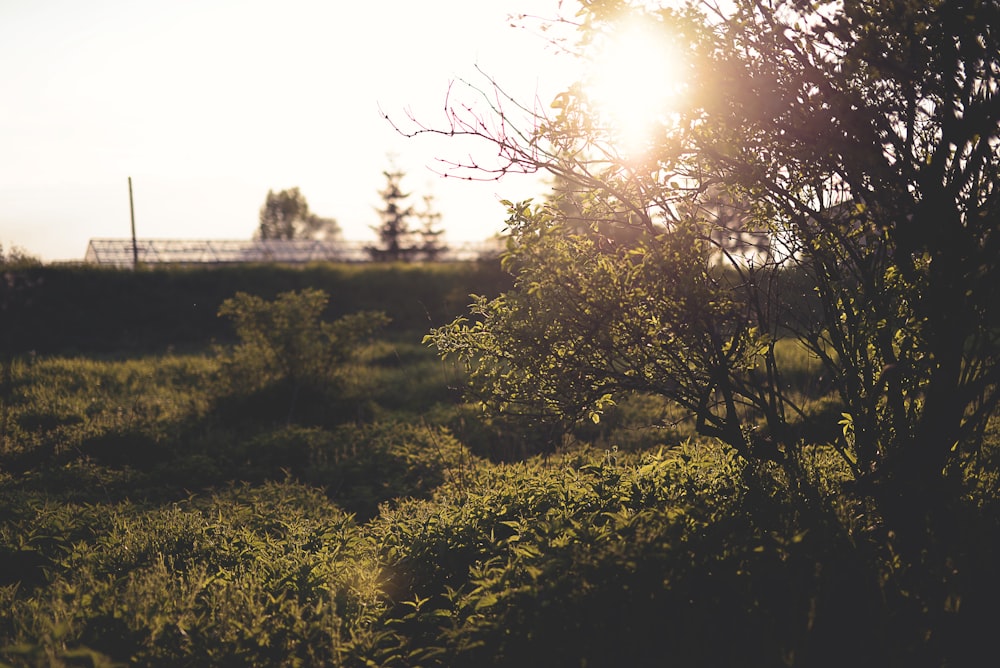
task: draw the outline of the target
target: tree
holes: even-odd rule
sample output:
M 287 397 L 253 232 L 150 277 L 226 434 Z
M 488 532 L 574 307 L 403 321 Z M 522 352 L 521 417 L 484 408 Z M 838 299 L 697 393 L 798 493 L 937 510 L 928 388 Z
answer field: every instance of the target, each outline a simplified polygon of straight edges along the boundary
M 0 244 L 0 269 L 7 270 L 19 270 L 27 268 L 42 266 L 42 262 L 39 258 L 22 248 L 17 246 L 12 246 L 9 250 L 5 250 L 2 244 Z
M 303 239 L 333 239 L 340 235 L 340 228 L 334 219 L 321 217 L 311 212 L 306 199 L 299 189 L 297 187 L 275 193 L 269 190 L 264 204 L 260 210 L 258 228 L 254 237 L 262 240 L 275 239 L 282 240 Z
M 427 194 L 423 199 L 423 208 L 416 214 L 420 222 L 420 226 L 416 233 L 419 238 L 418 250 L 422 259 L 431 262 L 438 260 L 441 254 L 447 251 L 447 246 L 441 241 L 445 230 L 440 227 L 441 215 L 433 206 L 433 196 Z
M 373 259 L 385 261 L 407 261 L 412 259 L 418 249 L 414 242 L 414 233 L 409 222 L 414 215 L 413 207 L 407 203 L 411 193 L 405 193 L 400 186 L 405 174 L 402 170 L 391 168 L 383 172 L 387 184 L 379 193 L 384 204 L 378 212 L 382 221 L 380 225 L 371 229 L 377 232 L 381 247 L 369 247 L 368 250 Z
M 423 196 L 423 206 L 418 212 L 407 202 L 412 195 L 403 191 L 401 183 L 406 174 L 398 169 L 392 168 L 383 172 L 387 185 L 379 192 L 384 204 L 378 211 L 383 223 L 373 228 L 378 234 L 381 245 L 366 248 L 373 259 L 383 261 L 410 261 L 416 259 L 436 261 L 447 248 L 441 241 L 444 231 L 440 226 L 441 215 L 433 208 L 433 197 L 429 195 Z M 417 218 L 421 224 L 416 230 L 410 225 L 413 218 Z
M 626 148 L 617 141 L 623 129 L 604 115 L 584 84 L 571 86 L 554 100 L 552 114 L 539 113 L 496 90 L 485 96 L 501 123 L 453 108 L 443 129 L 419 124 L 405 132 L 477 137 L 494 144 L 502 161 L 493 167 L 456 164 L 489 179 L 511 172 L 546 170 L 583 195 L 572 220 L 555 204 L 510 203 L 510 249 L 504 263 L 516 277 L 515 289 L 495 300 L 477 299 L 470 316 L 432 332 L 429 339 L 444 355 L 457 355 L 469 365 L 475 393 L 500 410 L 556 416 L 567 421 L 595 419 L 624 392 L 656 392 L 689 409 L 701 433 L 723 439 L 750 461 L 775 460 L 797 473 L 802 425 L 821 416 L 787 390 L 777 341 L 791 335 L 822 361 L 842 405 L 841 435 L 835 443 L 857 480 L 896 507 L 928 508 L 937 502 L 963 454 L 975 451 L 998 402 L 998 326 L 993 308 L 1000 253 L 998 173 L 1000 163 L 999 6 L 992 2 L 958 0 L 804 3 L 797 0 L 737 0 L 724 12 L 712 1 L 659 10 L 628 9 L 626 2 L 592 0 L 580 14 L 581 54 L 635 13 L 683 50 L 688 70 L 682 104 L 655 116 L 644 146 Z M 733 224 L 751 239 L 767 238 L 766 252 L 748 254 L 728 242 Z M 619 244 L 602 229 L 611 222 L 636 233 Z M 535 116 L 519 130 L 516 119 L 523 111 Z M 654 73 L 661 63 L 644 62 L 633 67 Z

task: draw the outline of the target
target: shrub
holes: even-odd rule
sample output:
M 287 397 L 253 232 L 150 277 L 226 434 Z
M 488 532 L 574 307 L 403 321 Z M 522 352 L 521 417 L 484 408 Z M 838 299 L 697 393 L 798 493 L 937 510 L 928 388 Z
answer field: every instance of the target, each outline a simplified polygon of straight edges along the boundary
M 839 665 L 863 655 L 863 666 L 892 662 L 893 651 L 916 639 L 909 628 L 895 628 L 892 640 L 883 637 L 889 617 L 904 608 L 897 597 L 891 614 L 885 600 L 898 596 L 877 570 L 867 544 L 831 526 L 813 535 L 802 527 L 816 526 L 779 486 L 775 497 L 766 499 L 745 484 L 745 465 L 730 449 L 709 443 L 690 443 L 640 457 L 624 453 L 625 462 L 584 452 L 541 460 L 476 469 L 463 483 L 443 486 L 431 501 L 411 501 L 387 509 L 369 526 L 386 568 L 385 591 L 393 603 L 387 625 L 396 630 L 398 645 L 376 656 L 384 664 L 400 658 L 424 665 L 470 666 L 571 665 Z
M 222 304 L 218 314 L 233 321 L 240 343 L 223 360 L 232 390 L 243 393 L 274 385 L 286 386 L 291 396 L 288 408 L 289 422 L 293 415 L 298 395 L 303 388 L 323 390 L 335 383 L 338 369 L 357 349 L 360 342 L 388 322 L 387 316 L 378 312 L 365 312 L 344 316 L 333 322 L 320 320 L 328 301 L 328 295 L 320 290 L 309 288 L 300 291 L 284 292 L 271 301 L 241 292 Z
M 336 665 L 354 636 L 362 636 L 380 610 L 377 587 L 378 570 L 369 545 L 352 520 L 316 491 L 286 481 L 253 488 L 242 485 L 168 506 L 148 508 L 129 503 L 73 509 L 39 509 L 34 517 L 25 516 L 17 530 L 27 534 L 39 520 L 58 543 L 46 552 L 54 557 L 45 570 L 48 581 L 43 589 L 20 591 L 15 587 L 0 587 L 0 654 L 7 660 L 34 656 L 38 665 L 59 665 L 66 648 L 83 648 L 131 665 Z

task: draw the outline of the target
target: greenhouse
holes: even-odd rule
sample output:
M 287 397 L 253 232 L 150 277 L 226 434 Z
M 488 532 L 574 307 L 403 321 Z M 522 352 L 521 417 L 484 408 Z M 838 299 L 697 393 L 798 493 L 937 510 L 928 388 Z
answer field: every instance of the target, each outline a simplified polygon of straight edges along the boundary
M 123 267 L 131 267 L 136 261 L 140 264 L 221 264 L 244 263 L 305 263 L 319 261 L 356 262 L 368 260 L 368 253 L 363 242 L 303 240 L 189 240 L 167 239 L 139 239 L 134 242 L 130 239 L 94 239 L 89 242 L 84 259 L 86 263 Z
M 84 259 L 85 263 L 119 267 L 131 267 L 135 264 L 218 265 L 241 263 L 272 263 L 301 264 L 313 262 L 366 262 L 371 260 L 371 241 L 267 240 L 206 240 L 144 239 L 102 238 L 89 241 Z M 440 261 L 472 261 L 499 254 L 504 245 L 498 239 L 478 242 L 462 242 L 448 247 L 435 258 Z

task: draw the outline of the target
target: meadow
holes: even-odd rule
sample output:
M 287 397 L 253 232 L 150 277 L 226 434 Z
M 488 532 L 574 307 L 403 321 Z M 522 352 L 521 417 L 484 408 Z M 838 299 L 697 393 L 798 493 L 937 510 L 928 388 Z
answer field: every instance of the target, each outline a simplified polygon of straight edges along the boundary
M 806 481 L 790 481 L 778 467 L 751 466 L 718 442 L 700 438 L 676 410 L 655 397 L 636 395 L 610 410 L 603 420 L 562 435 L 486 414 L 459 391 L 464 374 L 420 342 L 428 327 L 461 313 L 469 293 L 503 289 L 495 270 L 446 269 L 337 269 L 83 273 L 56 269 L 25 275 L 18 291 L 5 293 L 5 347 L 0 424 L 0 666 L 800 666 L 971 665 L 989 645 L 999 587 L 996 422 L 985 450 L 968 458 L 960 520 L 921 561 L 903 555 L 866 495 L 852 487 L 840 457 L 825 442 L 829 425 L 804 426 Z M 360 337 L 321 378 L 276 373 L 217 310 L 241 289 L 265 298 L 311 286 L 331 296 L 324 322 L 366 309 L 383 310 L 391 322 Z M 805 400 L 837 406 L 817 377 L 816 362 L 792 345 L 785 348 L 797 371 L 789 377 Z M 198 302 L 197 317 L 177 317 Z

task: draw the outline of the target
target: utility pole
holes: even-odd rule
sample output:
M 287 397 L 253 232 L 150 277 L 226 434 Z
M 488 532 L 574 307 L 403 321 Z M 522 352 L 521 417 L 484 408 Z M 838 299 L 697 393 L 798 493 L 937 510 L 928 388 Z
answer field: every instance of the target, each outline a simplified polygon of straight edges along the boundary
M 135 222 L 133 198 L 132 185 L 132 180 L 130 176 L 128 177 L 129 199 L 130 206 L 131 228 L 133 256 L 133 270 L 136 270 L 138 265 L 138 247 L 137 243 Z

